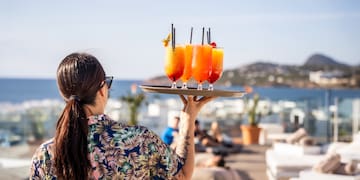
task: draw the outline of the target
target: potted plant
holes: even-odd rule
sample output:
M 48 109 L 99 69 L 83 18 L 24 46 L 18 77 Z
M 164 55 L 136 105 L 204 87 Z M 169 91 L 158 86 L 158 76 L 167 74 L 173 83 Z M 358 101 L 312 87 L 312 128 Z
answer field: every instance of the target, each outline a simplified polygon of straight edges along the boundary
M 254 144 L 258 144 L 259 136 L 261 130 L 262 129 L 258 127 L 258 124 L 260 119 L 258 118 L 257 120 L 257 107 L 259 99 L 260 98 L 258 94 L 255 94 L 253 97 L 253 103 L 251 107 L 249 109 L 247 106 L 248 112 L 248 125 L 241 125 L 241 129 L 243 142 L 244 145 Z

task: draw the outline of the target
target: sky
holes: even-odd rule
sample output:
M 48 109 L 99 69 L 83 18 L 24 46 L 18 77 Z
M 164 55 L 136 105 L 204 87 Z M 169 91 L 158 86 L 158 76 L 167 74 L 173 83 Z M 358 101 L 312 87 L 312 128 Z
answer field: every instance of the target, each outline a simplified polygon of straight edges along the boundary
M 247 1 L 237 0 L 232 1 L 206 0 L 190 1 L 192 0 L 172 1 L 159 0 L 143 1 L 136 0 L 128 1 L 72 1 L 68 0 L 58 1 L 36 1 L 2 0 L 0 6 L 0 78 L 55 78 L 57 66 L 64 57 L 73 52 L 87 52 L 97 57 L 104 67 L 106 72 L 118 79 L 145 79 L 164 74 L 164 62 L 165 52 L 161 40 L 165 38 L 170 30 L 171 22 L 176 26 L 177 43 L 189 43 L 190 28 L 194 27 L 193 43 L 201 43 L 201 27 L 211 27 L 212 40 L 224 49 L 224 69 L 239 67 L 257 61 L 263 61 L 276 63 L 300 65 L 304 63 L 308 57 L 315 53 L 321 53 L 347 64 L 354 65 L 360 64 L 360 1 L 354 0 L 268 0 L 264 1 L 256 0 Z

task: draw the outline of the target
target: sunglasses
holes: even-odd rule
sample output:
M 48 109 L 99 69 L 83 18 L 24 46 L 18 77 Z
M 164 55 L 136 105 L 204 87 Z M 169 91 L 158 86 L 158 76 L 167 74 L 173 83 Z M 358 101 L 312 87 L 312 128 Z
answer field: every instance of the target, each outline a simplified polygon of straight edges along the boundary
M 108 88 L 109 89 L 110 89 L 112 84 L 113 78 L 113 76 L 106 76 L 104 81 L 105 82 L 101 84 L 100 87 L 101 88 L 106 84 Z

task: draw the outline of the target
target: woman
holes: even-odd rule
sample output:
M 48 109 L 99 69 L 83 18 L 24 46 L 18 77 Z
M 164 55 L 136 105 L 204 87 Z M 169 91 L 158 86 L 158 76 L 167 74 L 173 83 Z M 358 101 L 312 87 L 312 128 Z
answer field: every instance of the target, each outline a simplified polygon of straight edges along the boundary
M 170 147 L 163 143 L 156 134 L 144 127 L 138 126 L 130 126 L 113 121 L 104 112 L 113 77 L 107 77 L 101 65 L 95 57 L 85 53 L 74 53 L 67 56 L 60 64 L 57 71 L 57 81 L 60 93 L 66 101 L 66 105 L 57 123 L 55 137 L 44 143 L 38 148 L 32 160 L 31 179 L 156 179 L 190 179 L 194 168 L 194 121 L 202 106 L 214 98 L 204 97 L 198 100 L 191 96 L 186 97 L 180 96 L 184 105 L 180 118 L 180 129 L 176 152 L 172 151 Z

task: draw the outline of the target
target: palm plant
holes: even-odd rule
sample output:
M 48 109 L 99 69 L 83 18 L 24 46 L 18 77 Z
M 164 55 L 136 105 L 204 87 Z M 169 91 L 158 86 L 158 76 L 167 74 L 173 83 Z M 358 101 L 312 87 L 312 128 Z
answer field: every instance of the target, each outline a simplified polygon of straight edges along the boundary
M 253 126 L 257 126 L 257 125 L 259 122 L 260 121 L 256 119 L 257 113 L 258 112 L 256 112 L 259 99 L 260 98 L 258 94 L 255 94 L 253 97 L 253 106 L 249 109 L 248 113 L 248 117 L 249 125 Z
M 132 94 L 128 93 L 128 95 L 123 96 L 122 95 L 120 99 L 127 104 L 127 105 L 129 109 L 130 114 L 130 118 L 128 122 L 129 125 L 137 125 L 138 123 L 138 116 L 139 110 L 146 97 L 145 97 L 144 93 L 135 94 L 135 93 Z

